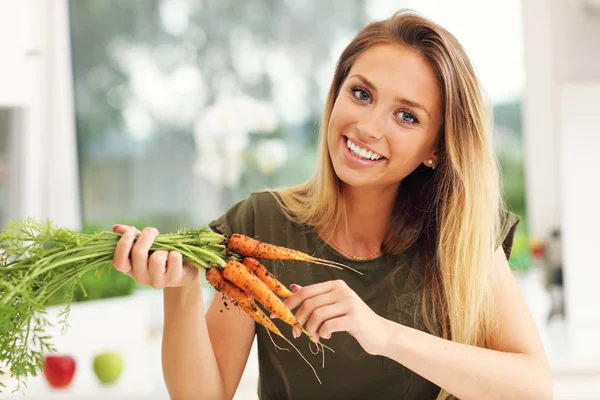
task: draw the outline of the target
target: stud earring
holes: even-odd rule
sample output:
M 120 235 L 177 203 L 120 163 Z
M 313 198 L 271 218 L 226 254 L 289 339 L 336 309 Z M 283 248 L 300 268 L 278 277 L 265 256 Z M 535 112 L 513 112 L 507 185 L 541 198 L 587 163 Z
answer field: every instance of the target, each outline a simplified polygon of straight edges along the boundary
M 429 159 L 431 160 L 428 160 L 428 163 L 432 169 L 435 169 L 435 165 L 433 164 L 433 160 Z

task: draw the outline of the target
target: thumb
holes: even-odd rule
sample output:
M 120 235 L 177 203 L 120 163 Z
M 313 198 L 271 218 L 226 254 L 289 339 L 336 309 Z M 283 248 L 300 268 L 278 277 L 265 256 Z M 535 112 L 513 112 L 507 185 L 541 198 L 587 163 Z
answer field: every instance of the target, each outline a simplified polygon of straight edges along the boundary
M 290 288 L 294 294 L 295 293 L 298 292 L 301 288 L 302 290 L 302 286 L 296 284 L 292 284 L 291 283 Z

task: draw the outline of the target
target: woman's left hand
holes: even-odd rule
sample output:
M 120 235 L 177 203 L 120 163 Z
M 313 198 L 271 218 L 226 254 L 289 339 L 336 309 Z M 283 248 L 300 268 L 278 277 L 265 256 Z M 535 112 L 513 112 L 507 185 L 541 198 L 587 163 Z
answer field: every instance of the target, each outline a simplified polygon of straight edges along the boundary
M 304 287 L 297 285 L 290 285 L 293 295 L 286 299 L 285 303 L 291 311 L 300 305 L 300 307 L 295 315 L 298 322 L 304 326 L 307 332 L 313 336 L 314 340 L 318 342 L 320 338 L 329 339 L 333 333 L 346 331 L 353 336 L 367 353 L 379 356 L 386 345 L 386 320 L 377 314 L 342 280 L 336 280 L 311 285 Z M 299 332 L 295 331 L 294 336 L 299 336 Z

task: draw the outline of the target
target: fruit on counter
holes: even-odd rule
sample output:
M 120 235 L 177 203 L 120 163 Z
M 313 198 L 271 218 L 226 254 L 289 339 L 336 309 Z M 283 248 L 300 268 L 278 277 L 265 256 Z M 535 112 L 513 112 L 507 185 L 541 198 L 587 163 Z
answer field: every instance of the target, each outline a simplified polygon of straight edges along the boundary
M 93 369 L 100 382 L 107 385 L 115 382 L 121 374 L 123 369 L 123 357 L 117 352 L 106 352 L 95 355 L 93 362 Z
M 50 386 L 54 388 L 65 388 L 69 386 L 73 379 L 76 368 L 76 363 L 74 358 L 68 355 L 53 354 L 45 356 L 44 361 L 44 367 L 43 372 L 46 379 Z

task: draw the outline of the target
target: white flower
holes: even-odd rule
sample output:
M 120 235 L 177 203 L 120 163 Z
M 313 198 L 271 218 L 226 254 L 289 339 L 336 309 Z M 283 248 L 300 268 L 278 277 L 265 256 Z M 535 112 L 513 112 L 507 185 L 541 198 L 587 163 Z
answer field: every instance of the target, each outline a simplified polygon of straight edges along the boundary
M 236 186 L 239 182 L 243 169 L 242 155 L 248 145 L 249 139 L 248 134 L 244 132 L 233 133 L 223 136 L 201 136 L 196 142 L 198 158 L 195 164 L 195 173 L 206 178 L 212 183 L 219 186 Z
M 205 135 L 220 136 L 238 132 L 253 133 L 269 133 L 276 129 L 278 123 L 275 111 L 272 105 L 268 103 L 259 101 L 248 96 L 224 97 L 207 108 L 202 115 L 196 122 L 195 127 L 195 133 L 196 137 Z
M 259 143 L 256 152 L 256 159 L 258 168 L 265 174 L 271 174 L 284 165 L 287 160 L 287 149 L 283 140 L 279 139 L 266 139 Z
M 196 173 L 205 177 L 215 184 L 230 186 L 236 186 L 239 182 L 244 166 L 242 155 L 248 146 L 250 133 L 268 133 L 277 128 L 277 120 L 273 106 L 246 96 L 239 96 L 230 98 L 223 98 L 205 110 L 201 117 L 197 119 L 194 129 L 198 159 L 195 168 Z

